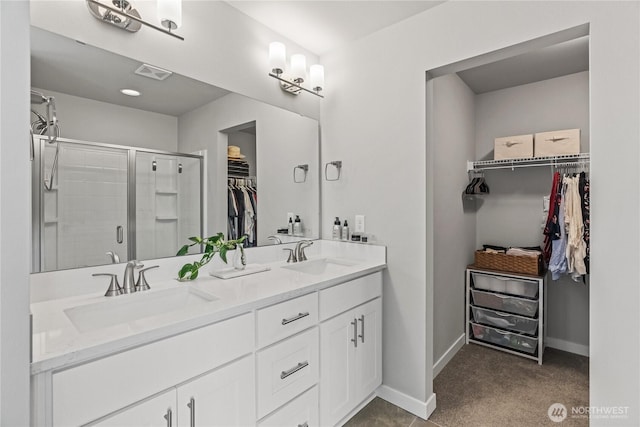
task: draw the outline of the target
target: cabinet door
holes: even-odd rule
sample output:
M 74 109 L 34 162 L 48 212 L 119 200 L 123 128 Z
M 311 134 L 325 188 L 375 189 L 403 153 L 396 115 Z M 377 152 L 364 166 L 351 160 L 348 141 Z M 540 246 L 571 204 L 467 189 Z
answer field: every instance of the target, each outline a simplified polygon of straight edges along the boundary
M 381 383 L 382 379 L 381 346 L 381 339 L 382 313 L 381 298 L 376 299 L 355 309 L 358 322 L 358 346 L 355 350 L 355 403 L 359 403 L 375 390 Z
M 238 361 L 200 377 L 178 388 L 177 412 L 178 426 L 184 427 L 191 426 L 246 426 L 255 424 L 254 361 L 254 356 L 248 356 Z
M 355 352 L 357 343 L 353 340 L 357 338 L 356 328 L 358 323 L 353 309 L 321 324 L 321 336 L 320 340 L 321 350 L 321 376 L 320 417 L 321 425 L 334 425 L 352 410 L 354 405 L 354 364 Z
M 144 427 L 169 427 L 175 424 L 176 416 L 175 412 L 176 404 L 176 395 L 175 388 L 171 390 L 139 404 L 132 406 L 113 416 L 107 418 L 94 424 L 88 425 L 103 427 L 127 427 L 131 426 Z

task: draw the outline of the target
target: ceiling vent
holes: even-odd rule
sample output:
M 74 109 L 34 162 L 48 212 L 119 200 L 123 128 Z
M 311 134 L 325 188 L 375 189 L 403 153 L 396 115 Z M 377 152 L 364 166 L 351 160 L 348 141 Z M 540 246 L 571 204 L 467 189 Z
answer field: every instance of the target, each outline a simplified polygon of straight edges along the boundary
M 139 75 L 161 81 L 164 80 L 174 73 L 164 69 L 147 64 L 143 64 L 134 72 Z

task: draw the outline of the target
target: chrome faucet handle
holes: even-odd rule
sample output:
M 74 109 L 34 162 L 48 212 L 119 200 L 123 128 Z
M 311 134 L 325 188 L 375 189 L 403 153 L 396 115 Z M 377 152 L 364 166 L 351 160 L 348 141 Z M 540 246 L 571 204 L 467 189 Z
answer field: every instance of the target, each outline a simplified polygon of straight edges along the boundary
M 294 263 L 298 261 L 296 255 L 296 250 L 294 249 L 289 248 L 285 248 L 282 250 L 289 251 L 289 255 L 287 261 L 287 263 L 291 263 L 292 262 Z
M 157 265 L 149 267 L 145 268 L 144 268 L 139 271 L 139 274 L 138 279 L 135 286 L 136 291 L 143 291 L 151 289 L 146 279 L 145 274 L 144 276 L 145 271 L 160 267 Z
M 105 273 L 96 273 L 91 276 L 107 276 L 111 277 L 109 287 L 105 294 L 108 297 L 115 296 L 123 294 L 123 290 L 118 281 L 117 274 Z

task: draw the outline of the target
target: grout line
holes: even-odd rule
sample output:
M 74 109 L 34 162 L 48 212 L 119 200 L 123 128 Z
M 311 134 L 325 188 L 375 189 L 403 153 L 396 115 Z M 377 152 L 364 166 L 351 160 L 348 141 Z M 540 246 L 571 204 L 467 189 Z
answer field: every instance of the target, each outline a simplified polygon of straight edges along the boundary
M 414 417 L 408 427 L 414 426 L 413 425 L 417 419 L 417 418 L 415 415 Z

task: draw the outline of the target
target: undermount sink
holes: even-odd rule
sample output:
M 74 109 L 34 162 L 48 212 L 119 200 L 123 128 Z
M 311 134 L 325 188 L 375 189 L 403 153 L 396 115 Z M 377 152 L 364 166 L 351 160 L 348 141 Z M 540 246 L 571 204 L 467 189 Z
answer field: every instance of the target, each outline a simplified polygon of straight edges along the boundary
M 350 267 L 356 265 L 358 263 L 348 260 L 333 258 L 323 258 L 321 259 L 315 259 L 301 262 L 294 264 L 283 266 L 283 268 L 307 274 L 316 275 L 327 273 L 342 273 Z
M 140 292 L 133 294 L 111 297 L 101 302 L 74 307 L 64 310 L 66 315 L 81 333 L 129 322 L 186 308 L 216 300 L 216 297 L 185 286 L 168 290 Z

